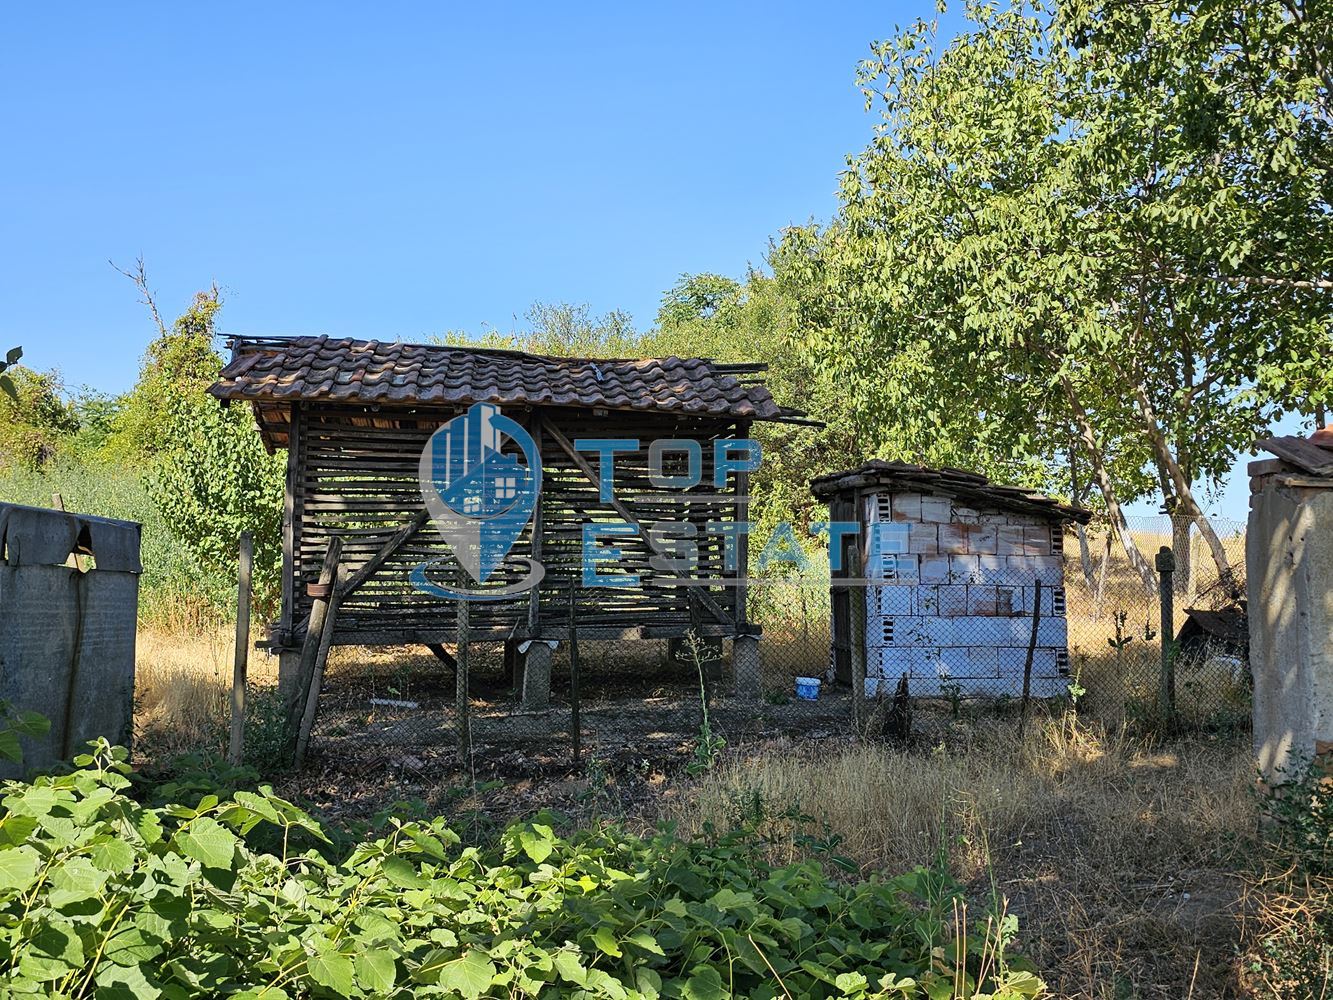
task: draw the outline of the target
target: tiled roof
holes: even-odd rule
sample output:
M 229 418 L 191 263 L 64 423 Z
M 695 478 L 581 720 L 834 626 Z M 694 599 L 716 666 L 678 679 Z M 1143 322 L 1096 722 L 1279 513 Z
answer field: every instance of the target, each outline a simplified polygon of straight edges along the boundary
M 934 468 L 895 461 L 873 460 L 860 467 L 819 477 L 811 481 L 812 492 L 819 500 L 827 500 L 844 491 L 868 487 L 955 497 L 1004 509 L 1037 514 L 1086 524 L 1092 517 L 1092 511 L 1063 504 L 1048 496 L 1022 488 L 995 484 L 982 475 L 948 467 Z
M 266 405 L 312 400 L 378 405 L 467 405 L 482 401 L 499 405 L 598 408 L 757 420 L 799 420 L 804 414 L 779 406 L 764 386 L 746 377 L 765 368 L 761 365 L 727 365 L 701 359 L 594 360 L 535 355 L 516 351 L 319 337 L 239 338 L 232 340 L 233 357 L 209 391 L 222 400 L 247 400 Z
M 1333 428 L 1322 428 L 1306 438 L 1291 436 L 1277 436 L 1257 442 L 1257 447 L 1276 455 L 1285 463 L 1297 470 L 1319 477 L 1333 477 Z

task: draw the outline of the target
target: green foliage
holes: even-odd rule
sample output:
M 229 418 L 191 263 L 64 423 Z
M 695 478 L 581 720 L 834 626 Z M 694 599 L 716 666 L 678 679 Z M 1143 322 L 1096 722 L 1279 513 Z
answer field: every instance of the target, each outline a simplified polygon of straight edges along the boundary
M 57 456 L 63 438 L 77 431 L 78 421 L 73 409 L 63 398 L 63 384 L 57 372 L 41 372 L 6 362 L 4 378 L 7 389 L 0 397 L 0 464 L 30 469 L 40 468 Z
M 114 447 L 125 457 L 151 456 L 172 450 L 176 444 L 178 405 L 183 401 L 200 399 L 221 369 L 222 359 L 213 347 L 216 319 L 223 303 L 215 286 L 211 291 L 197 293 L 190 307 L 174 323 L 171 330 L 161 329 L 160 334 L 147 348 L 141 366 L 139 380 L 125 400 L 117 419 Z
M 1283 874 L 1268 884 L 1270 892 L 1285 879 L 1287 892 L 1280 904 L 1266 907 L 1246 958 L 1245 971 L 1269 996 L 1292 999 L 1327 996 L 1333 988 L 1333 785 L 1325 767 L 1316 766 L 1288 784 L 1274 789 L 1260 800 L 1275 869 Z
M 638 357 L 641 353 L 641 339 L 627 313 L 616 309 L 601 316 L 594 316 L 588 304 L 552 303 L 537 302 L 524 314 L 529 328 L 505 334 L 493 329 L 479 336 L 452 331 L 433 338 L 436 342 L 449 345 L 523 351 L 530 353 L 555 356 L 593 358 Z
M 1073 451 L 1109 506 L 1159 491 L 1168 503 L 1196 516 L 1195 483 L 1215 483 L 1247 445 L 1285 408 L 1311 409 L 1330 393 L 1330 254 L 1328 77 L 1317 72 L 1328 16 L 1303 3 L 1224 4 L 1201 0 L 1138 4 L 1036 0 L 1008 5 L 966 4 L 967 30 L 944 42 L 933 24 L 919 22 L 875 47 L 859 73 L 867 105 L 881 112 L 875 138 L 843 175 L 839 216 L 825 231 L 801 227 L 787 232 L 779 254 L 793 274 L 800 323 L 811 355 L 850 395 L 867 440 L 1037 486 L 1075 492 L 1067 456 Z
M 15 764 L 22 764 L 23 758 L 20 737 L 41 737 L 46 735 L 50 728 L 50 721 L 36 712 L 28 711 L 16 711 L 8 701 L 0 698 L 0 757 Z
M 775 869 L 763 860 L 763 842 L 745 830 L 711 841 L 682 840 L 666 832 L 645 840 L 612 827 L 562 837 L 543 819 L 514 825 L 491 846 L 464 848 L 443 820 L 395 822 L 385 836 L 359 843 L 340 862 L 314 850 L 261 852 L 252 845 L 257 835 L 287 846 L 298 836 L 321 837 L 315 821 L 265 788 L 154 808 L 131 800 L 124 751 L 99 744 L 71 774 L 6 785 L 0 816 L 0 978 L 8 995 L 152 998 L 212 995 L 243 997 L 579 996 L 612 998 L 837 997 L 1031 997 L 1043 990 L 1040 980 L 1004 955 L 1016 928 L 1011 917 L 972 928 L 962 914 L 960 889 L 942 872 L 919 870 L 896 879 L 846 883 L 830 880 L 814 860 Z
M 0 361 L 0 391 L 9 397 L 13 402 L 17 402 L 17 393 L 12 380 L 12 376 L 5 374 L 6 370 L 15 366 L 23 356 L 22 347 L 15 347 L 8 351 L 3 361 Z
M 150 494 L 162 515 L 200 563 L 221 575 L 235 570 L 238 538 L 248 530 L 254 537 L 254 585 L 260 606 L 272 605 L 280 579 L 282 509 L 285 466 L 282 457 L 266 453 L 247 406 L 222 409 L 212 397 L 201 395 L 179 397 L 170 411 L 173 437 L 164 448 L 149 483 Z

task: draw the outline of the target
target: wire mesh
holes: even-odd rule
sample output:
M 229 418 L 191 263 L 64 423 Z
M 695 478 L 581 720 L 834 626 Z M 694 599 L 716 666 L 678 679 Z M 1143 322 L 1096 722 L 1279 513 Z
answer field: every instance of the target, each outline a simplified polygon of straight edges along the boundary
M 1161 711 L 1163 635 L 1158 577 L 1136 573 L 1121 543 L 1094 529 L 1081 539 L 1069 530 L 1055 556 L 1010 573 L 986 577 L 964 560 L 945 579 L 911 578 L 873 584 L 864 590 L 864 700 L 855 698 L 854 670 L 838 658 L 836 594 L 828 579 L 785 578 L 751 581 L 748 607 L 757 630 L 758 682 L 738 678 L 738 639 L 579 641 L 575 653 L 565 635 L 553 635 L 545 653 L 513 643 L 470 643 L 465 701 L 458 700 L 456 648 L 435 655 L 421 647 L 337 648 L 326 673 L 312 747 L 325 762 L 356 771 L 388 766 L 410 769 L 469 768 L 477 773 L 520 774 L 568 770 L 591 761 L 687 767 L 720 748 L 781 736 L 810 740 L 845 740 L 888 707 L 904 675 L 911 701 L 950 708 L 985 700 L 1000 710 L 1029 698 L 1069 704 L 1114 722 L 1156 718 Z M 1237 583 L 1221 574 L 1208 549 L 1195 537 L 1174 581 L 1171 653 L 1175 677 L 1175 725 L 1202 728 L 1243 724 L 1249 713 L 1250 685 Z M 1147 559 L 1173 539 L 1169 522 L 1147 519 L 1131 524 L 1131 536 Z M 1212 611 L 1241 628 L 1242 638 L 1191 626 L 1191 611 Z M 1232 567 L 1243 568 L 1243 527 L 1224 523 L 1217 526 Z

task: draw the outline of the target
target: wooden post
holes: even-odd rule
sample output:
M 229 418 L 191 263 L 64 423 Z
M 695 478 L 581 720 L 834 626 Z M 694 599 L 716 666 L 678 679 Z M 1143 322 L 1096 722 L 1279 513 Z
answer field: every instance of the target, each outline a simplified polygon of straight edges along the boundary
M 58 492 L 54 492 L 52 496 L 52 504 L 53 508 L 64 513 L 66 510 L 63 500 L 62 494 Z M 83 565 L 81 556 L 76 552 L 72 554 L 75 567 L 79 572 L 83 572 Z
M 253 539 L 249 531 L 240 535 L 237 598 L 237 609 L 231 703 L 231 722 L 228 759 L 232 765 L 241 765 L 244 755 L 244 731 L 246 707 L 248 654 L 250 638 L 253 550 Z
M 327 602 L 327 608 L 322 621 L 314 663 L 307 695 L 298 732 L 294 763 L 298 769 L 303 765 L 318 709 L 318 703 L 322 688 L 322 680 L 331 646 L 337 612 L 341 601 L 336 585 L 341 579 L 343 572 L 339 567 L 335 572 L 335 590 Z
M 333 536 L 328 542 L 315 597 L 312 606 L 302 647 L 297 673 L 295 690 L 292 694 L 292 702 L 288 706 L 288 748 L 294 752 L 311 687 L 325 620 L 334 592 L 337 565 L 341 554 L 341 537 Z
M 1170 547 L 1162 546 L 1156 556 L 1155 567 L 1159 574 L 1159 596 L 1161 616 L 1161 633 L 1160 637 L 1161 667 L 1160 708 L 1165 719 L 1169 720 L 1174 717 L 1175 709 L 1174 645 L 1173 574 L 1175 570 L 1175 557 Z
M 748 622 L 748 569 L 749 547 L 748 524 L 750 505 L 750 472 L 743 470 L 737 470 L 735 514 L 738 524 L 745 526 L 737 535 L 737 571 L 735 605 L 735 620 L 739 631 L 743 631 Z M 742 437 L 748 437 L 750 424 L 742 423 L 737 429 Z
M 459 600 L 457 604 L 456 688 L 455 693 L 458 743 L 457 752 L 459 763 L 465 767 L 470 763 L 469 674 L 469 646 L 470 638 L 469 615 L 469 601 Z
M 540 491 L 536 498 L 531 527 L 531 555 L 534 565 L 541 563 L 543 552 L 543 538 L 544 524 L 542 496 Z M 540 584 L 532 587 L 529 592 L 528 619 L 528 638 L 535 638 L 540 632 Z M 531 434 L 539 460 L 541 452 L 543 420 L 536 414 L 531 429 Z
M 1031 676 L 1037 641 L 1040 618 L 1041 591 L 1042 587 L 1040 579 L 1036 579 L 1034 588 L 1032 620 L 1029 641 L 1025 656 L 1019 730 L 1020 740 L 1024 734 L 1030 697 Z
M 569 645 L 571 717 L 571 730 L 573 765 L 578 768 L 581 758 L 581 734 L 580 669 L 576 622 L 576 580 L 571 577 L 569 584 Z
M 847 585 L 850 589 L 848 594 L 853 726 L 854 732 L 859 739 L 863 734 L 866 721 L 865 692 L 867 668 L 866 629 L 867 603 L 867 586 L 865 582 L 864 561 L 859 529 L 857 542 L 850 547 Z

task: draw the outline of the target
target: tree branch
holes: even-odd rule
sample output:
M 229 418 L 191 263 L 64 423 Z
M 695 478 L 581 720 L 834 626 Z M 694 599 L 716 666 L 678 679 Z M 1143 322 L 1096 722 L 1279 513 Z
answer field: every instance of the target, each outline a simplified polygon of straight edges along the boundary
M 108 263 L 117 271 L 134 282 L 141 295 L 141 302 L 148 307 L 161 336 L 166 336 L 168 332 L 157 308 L 154 295 L 148 286 L 144 261 L 141 255 L 136 260 L 134 270 L 123 269 L 108 258 Z M 213 289 L 216 295 L 216 283 Z

